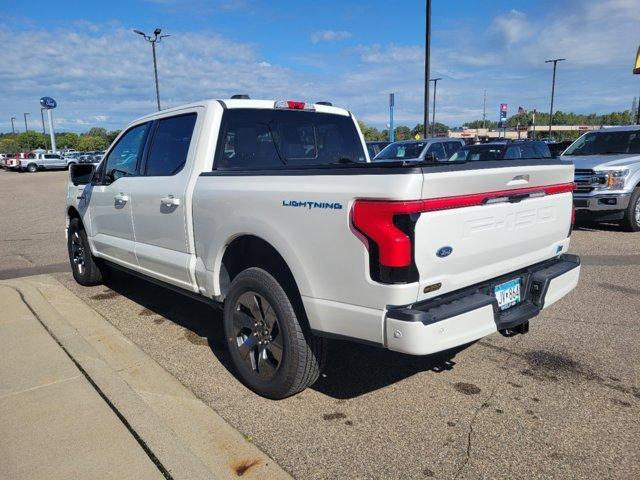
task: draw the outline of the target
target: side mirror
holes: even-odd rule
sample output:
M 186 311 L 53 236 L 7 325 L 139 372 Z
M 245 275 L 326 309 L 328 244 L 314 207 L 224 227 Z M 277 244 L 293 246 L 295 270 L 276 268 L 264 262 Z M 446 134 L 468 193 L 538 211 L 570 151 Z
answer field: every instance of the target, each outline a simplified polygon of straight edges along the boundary
M 90 183 L 93 177 L 95 170 L 95 165 L 91 164 L 72 164 L 69 169 L 70 173 L 70 178 L 73 184 L 76 186 Z

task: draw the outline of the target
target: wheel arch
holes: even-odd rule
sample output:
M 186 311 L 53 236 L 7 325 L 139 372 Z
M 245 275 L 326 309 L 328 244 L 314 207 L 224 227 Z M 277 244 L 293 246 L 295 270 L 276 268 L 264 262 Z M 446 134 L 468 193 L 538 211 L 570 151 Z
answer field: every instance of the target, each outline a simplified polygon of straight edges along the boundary
M 248 268 L 255 267 L 262 268 L 274 277 L 285 291 L 297 312 L 303 314 L 304 310 L 299 281 L 300 277 L 295 275 L 291 264 L 279 250 L 270 242 L 259 236 L 252 234 L 241 234 L 228 239 L 221 253 L 219 264 L 214 274 L 222 297 L 226 296 L 232 281 L 239 273 Z M 301 316 L 306 319 L 306 314 Z

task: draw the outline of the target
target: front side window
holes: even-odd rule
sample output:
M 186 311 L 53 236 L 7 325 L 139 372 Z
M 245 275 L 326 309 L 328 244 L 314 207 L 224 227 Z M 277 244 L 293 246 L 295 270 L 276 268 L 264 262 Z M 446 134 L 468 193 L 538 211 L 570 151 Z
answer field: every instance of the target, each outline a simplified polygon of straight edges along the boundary
M 136 175 L 138 165 L 142 155 L 147 131 L 149 127 L 148 123 L 134 127 L 125 133 L 111 151 L 105 161 L 104 174 L 104 179 L 105 183 L 111 183 L 124 176 Z
M 196 113 L 167 118 L 159 120 L 157 128 L 154 133 L 146 164 L 145 174 L 148 176 L 169 176 L 174 175 L 182 169 L 186 162 L 187 156 L 197 117 Z
M 458 142 L 445 142 L 444 146 L 447 157 L 451 157 L 462 145 Z
M 427 151 L 427 155 L 433 154 L 437 160 L 445 160 L 449 157 L 448 156 L 445 151 L 442 142 L 437 142 L 439 143 L 434 143 L 430 145 Z
M 360 139 L 352 119 L 346 116 L 314 112 L 263 109 L 230 109 L 224 113 L 222 133 L 217 152 L 215 164 L 217 168 L 270 168 L 286 166 L 305 166 L 335 164 L 343 162 L 364 163 L 366 160 Z

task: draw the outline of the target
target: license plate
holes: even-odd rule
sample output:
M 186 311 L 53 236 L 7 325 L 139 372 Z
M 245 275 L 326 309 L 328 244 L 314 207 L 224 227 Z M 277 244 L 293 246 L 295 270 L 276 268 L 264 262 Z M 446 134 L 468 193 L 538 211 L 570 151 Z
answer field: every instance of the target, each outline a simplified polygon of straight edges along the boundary
M 498 302 L 500 310 L 504 310 L 521 303 L 520 284 L 520 278 L 514 279 L 496 286 L 494 289 L 494 294 Z

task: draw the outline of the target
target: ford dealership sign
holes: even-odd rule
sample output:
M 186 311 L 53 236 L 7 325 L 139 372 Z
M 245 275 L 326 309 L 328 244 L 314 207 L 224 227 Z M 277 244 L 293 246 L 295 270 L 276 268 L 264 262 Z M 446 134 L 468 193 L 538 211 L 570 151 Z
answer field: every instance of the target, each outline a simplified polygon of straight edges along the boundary
M 46 109 L 52 109 L 56 108 L 57 104 L 57 103 L 53 98 L 49 97 L 41 97 L 40 102 L 41 106 Z

